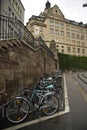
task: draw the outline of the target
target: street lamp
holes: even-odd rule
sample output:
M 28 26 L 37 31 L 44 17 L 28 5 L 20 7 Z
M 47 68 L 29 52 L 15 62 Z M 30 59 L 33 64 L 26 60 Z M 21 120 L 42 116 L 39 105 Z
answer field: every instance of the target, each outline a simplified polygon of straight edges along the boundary
M 87 3 L 85 3 L 84 2 L 83 7 L 87 7 Z

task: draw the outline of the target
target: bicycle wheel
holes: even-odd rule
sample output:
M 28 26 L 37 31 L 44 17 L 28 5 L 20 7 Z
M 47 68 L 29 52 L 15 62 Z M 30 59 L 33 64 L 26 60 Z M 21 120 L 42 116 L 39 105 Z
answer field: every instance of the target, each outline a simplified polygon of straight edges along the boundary
M 61 98 L 63 94 L 63 89 L 61 88 L 57 88 L 55 89 L 55 93 L 57 97 L 57 98 Z
M 55 96 L 51 94 L 47 95 L 43 98 L 42 103 L 42 109 L 41 109 L 44 114 L 47 115 L 52 115 L 53 114 L 58 110 L 59 106 L 59 102 L 56 96 Z
M 8 105 L 6 109 L 6 116 L 9 121 L 13 123 L 18 123 L 22 121 L 27 117 L 29 110 L 29 104 L 28 103 L 24 98 L 20 97 L 18 98 L 16 98 L 11 101 Z

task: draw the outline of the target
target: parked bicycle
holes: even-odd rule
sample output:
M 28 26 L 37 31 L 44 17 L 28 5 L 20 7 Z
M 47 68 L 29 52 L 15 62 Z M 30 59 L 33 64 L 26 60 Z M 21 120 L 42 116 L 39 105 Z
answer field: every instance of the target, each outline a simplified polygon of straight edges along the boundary
M 34 89 L 27 88 L 23 88 L 21 95 L 10 100 L 4 104 L 5 105 L 0 106 L 0 108 L 2 111 L 2 115 L 6 116 L 9 121 L 13 123 L 19 123 L 23 121 L 31 112 L 35 111 L 39 110 L 37 111 L 41 111 L 46 115 L 51 115 L 55 113 L 59 108 L 59 104 L 60 104 L 59 102 L 60 98 L 63 94 L 63 89 L 61 85 L 60 86 L 61 82 L 61 81 L 57 79 L 59 78 L 56 78 L 55 76 L 47 75 L 49 76 L 44 76 L 37 81 L 39 81 L 38 84 L 37 84 L 33 87 L 32 88 Z
M 43 88 L 44 89 L 46 89 L 50 91 L 54 91 L 57 97 L 60 98 L 63 94 L 63 88 L 61 84 L 63 83 L 60 84 L 58 80 L 57 78 L 56 80 L 56 78 L 49 75 L 47 77 L 45 76 L 44 78 L 44 76 L 38 79 L 37 86 L 39 86 Z
M 39 88 L 34 87 L 33 90 L 31 90 L 24 88 L 23 91 L 22 95 L 20 97 L 16 97 L 10 102 L 9 103 L 7 106 L 6 111 L 6 116 L 9 121 L 13 123 L 18 123 L 22 121 L 26 118 L 28 114 L 35 110 L 37 110 L 41 111 L 46 115 L 51 115 L 53 114 L 58 110 L 59 104 L 57 97 L 54 94 L 54 92 L 46 91 L 48 90 L 43 90 Z

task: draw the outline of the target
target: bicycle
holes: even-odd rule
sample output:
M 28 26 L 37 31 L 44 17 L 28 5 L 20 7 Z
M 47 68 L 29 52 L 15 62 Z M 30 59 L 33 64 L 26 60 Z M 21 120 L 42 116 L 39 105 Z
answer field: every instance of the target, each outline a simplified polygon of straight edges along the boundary
M 58 84 L 60 83 L 56 80 L 57 79 L 50 76 L 48 77 L 43 77 L 38 80 L 37 85 L 37 86 L 41 86 L 41 87 L 50 91 L 54 91 L 58 99 L 61 97 L 62 97 L 63 94 L 63 90 L 62 85 Z
M 54 92 L 50 92 L 45 90 L 41 90 L 40 87 L 38 90 L 35 86 L 34 89 L 32 91 L 25 88 L 24 89 L 22 95 L 20 97 L 16 97 L 7 105 L 6 112 L 6 116 L 9 121 L 13 123 L 19 123 L 23 121 L 27 116 L 27 115 L 33 111 L 31 111 L 32 109 L 36 111 L 37 110 L 41 111 L 46 115 L 51 115 L 55 113 L 58 109 L 59 105 L 59 103 L 56 96 L 55 97 Z
M 25 103 L 27 107 L 27 102 L 26 104 L 27 100 L 23 98 L 23 101 L 21 97 L 16 97 L 14 98 L 13 98 L 4 103 L 0 106 L 0 111 L 2 119 L 4 117 L 6 117 L 10 122 L 14 123 L 16 123 L 11 120 L 13 119 L 10 119 L 13 113 L 14 113 L 13 117 L 15 114 L 18 114 L 18 107 L 20 104 L 21 110 L 23 110 L 24 113 L 23 118 L 22 120 L 21 118 L 21 121 L 25 119 L 27 116 L 26 112 L 24 112 L 24 108 L 22 109 L 24 103 L 25 106 Z M 7 93 L 3 92 L 0 92 L 0 95 L 4 95 L 7 96 Z M 17 119 L 15 115 L 16 120 L 19 122 L 21 122 L 17 120 L 20 120 L 20 117 L 18 118 Z M 15 107 L 14 108 L 14 109 L 11 108 Z M 9 110 L 10 108 L 10 112 Z M 22 112 L 22 114 L 23 114 L 23 113 Z

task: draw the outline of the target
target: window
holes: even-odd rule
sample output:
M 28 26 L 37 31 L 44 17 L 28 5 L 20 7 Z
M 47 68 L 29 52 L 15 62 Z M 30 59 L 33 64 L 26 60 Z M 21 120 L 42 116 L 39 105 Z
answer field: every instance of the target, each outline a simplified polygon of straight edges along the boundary
M 85 53 L 85 49 L 82 49 L 82 53 L 84 54 Z
M 71 48 L 69 47 L 67 47 L 67 51 L 70 52 L 71 52 Z
M 14 18 L 14 13 L 12 11 L 12 18 Z
M 36 27 L 34 31 L 35 35 L 39 35 L 40 34 L 40 30 L 39 27 Z
M 64 53 L 64 49 L 60 50 L 63 52 L 61 53 Z
M 63 36 L 64 36 L 64 31 L 60 31 L 60 35 Z
M 57 13 L 57 10 L 54 11 Z
M 60 23 L 60 28 L 64 28 L 64 23 Z
M 70 32 L 67 32 L 67 37 L 70 37 Z
M 59 45 L 56 45 L 56 47 L 59 47 Z
M 64 46 L 60 46 L 63 48 L 64 48 Z
M 81 40 L 84 40 L 84 35 L 81 35 Z
M 50 25 L 53 26 L 54 25 L 54 21 L 52 20 L 50 20 Z
M 11 17 L 11 8 L 9 6 L 8 11 L 8 16 Z
M 80 32 L 83 33 L 84 33 L 84 29 L 80 29 Z
M 59 27 L 59 22 L 55 22 L 55 27 Z
M 80 53 L 80 48 L 77 48 L 77 53 Z
M 75 33 L 72 33 L 72 38 L 75 38 Z
M 52 28 L 50 28 L 50 34 L 54 34 L 54 29 Z
M 80 37 L 80 35 L 78 34 L 76 34 L 76 38 L 79 39 Z
M 58 35 L 59 35 L 59 30 L 57 29 L 55 29 L 55 34 Z
M 73 48 L 73 53 L 77 52 L 76 51 L 76 48 L 74 46 Z

